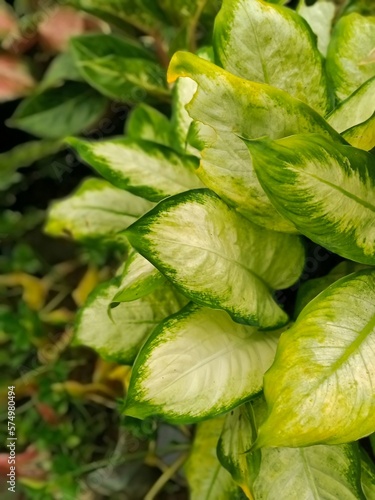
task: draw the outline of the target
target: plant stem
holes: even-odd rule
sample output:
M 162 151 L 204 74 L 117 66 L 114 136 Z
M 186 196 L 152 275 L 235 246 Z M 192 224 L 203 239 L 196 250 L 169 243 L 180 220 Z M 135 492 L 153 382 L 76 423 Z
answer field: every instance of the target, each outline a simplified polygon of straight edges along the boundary
M 144 500 L 154 500 L 157 495 L 167 483 L 175 474 L 181 467 L 189 455 L 186 453 L 183 454 L 167 469 L 165 471 L 154 484 L 145 497 Z

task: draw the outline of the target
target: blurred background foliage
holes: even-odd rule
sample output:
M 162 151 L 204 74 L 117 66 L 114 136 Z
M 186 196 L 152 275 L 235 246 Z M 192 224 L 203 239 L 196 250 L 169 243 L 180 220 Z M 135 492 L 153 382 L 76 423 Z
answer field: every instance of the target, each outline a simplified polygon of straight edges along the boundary
M 173 472 L 173 465 L 189 447 L 192 429 L 172 427 L 153 420 L 142 422 L 122 417 L 117 411 L 117 401 L 124 398 L 131 368 L 104 361 L 88 349 L 70 346 L 75 313 L 98 283 L 111 277 L 124 258 L 124 248 L 112 242 L 101 245 L 88 241 L 77 244 L 68 239 L 54 239 L 43 233 L 46 211 L 52 201 L 67 196 L 92 172 L 63 144 L 63 137 L 76 134 L 95 139 L 123 134 L 129 111 L 137 104 L 151 104 L 169 118 L 171 95 L 165 76 L 170 57 L 178 49 L 195 50 L 210 43 L 214 18 L 220 6 L 220 0 L 70 0 L 64 1 L 28 0 L 0 1 L 0 111 L 1 115 L 0 190 L 0 240 L 0 291 L 2 298 L 0 309 L 0 436 L 6 436 L 6 406 L 7 386 L 15 384 L 17 389 L 18 498 L 47 499 L 117 499 L 187 498 L 185 478 Z M 366 14 L 375 14 L 375 3 L 364 0 L 337 1 L 337 13 L 356 11 Z M 0 476 L 8 471 L 6 449 L 0 452 Z M 334 265 L 328 258 L 313 277 L 324 274 Z M 9 498 L 4 483 L 0 492 L 1 498 Z

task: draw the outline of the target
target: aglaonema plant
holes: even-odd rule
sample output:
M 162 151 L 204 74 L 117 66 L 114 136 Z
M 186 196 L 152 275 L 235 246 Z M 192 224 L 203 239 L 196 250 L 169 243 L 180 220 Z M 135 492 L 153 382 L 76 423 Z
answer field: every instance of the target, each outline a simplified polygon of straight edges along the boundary
M 125 136 L 95 142 L 72 136 L 65 140 L 83 160 L 105 179 L 89 179 L 69 198 L 51 206 L 46 230 L 53 235 L 69 234 L 79 240 L 113 240 L 122 245 L 125 259 L 114 278 L 95 289 L 76 321 L 75 342 L 90 346 L 107 359 L 134 366 L 123 412 L 140 420 L 154 415 L 173 424 L 197 424 L 195 439 L 185 469 L 192 499 L 311 499 L 375 499 L 375 469 L 370 445 L 375 428 L 375 158 L 373 152 L 375 145 L 375 18 L 371 16 L 371 2 L 352 2 L 338 13 L 333 3 L 320 1 L 309 7 L 302 2 L 296 10 L 260 0 L 224 0 L 214 24 L 212 44 L 195 52 L 176 52 L 169 63 L 168 86 L 147 86 L 149 94 L 163 100 L 172 88 L 171 117 L 144 103 L 134 108 L 128 120 Z M 79 37 L 71 45 L 83 79 L 109 97 L 129 84 L 145 49 L 98 35 L 102 39 Z M 305 245 L 309 239 L 344 260 L 327 275 L 305 283 L 298 291 L 295 317 L 290 317 L 276 298 L 275 291 L 284 291 L 299 281 L 305 264 Z M 111 77 L 118 51 L 124 59 L 121 79 Z M 152 2 L 142 2 L 145 15 Z M 144 66 L 155 75 L 152 62 Z

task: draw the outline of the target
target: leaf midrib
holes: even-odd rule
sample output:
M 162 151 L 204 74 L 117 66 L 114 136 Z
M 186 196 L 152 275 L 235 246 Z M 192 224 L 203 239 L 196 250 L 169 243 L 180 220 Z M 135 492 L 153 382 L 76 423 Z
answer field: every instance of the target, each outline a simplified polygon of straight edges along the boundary
M 158 241 L 164 243 L 168 243 L 177 244 L 200 250 L 216 255 L 226 261 L 239 266 L 252 275 L 262 283 L 271 294 L 273 290 L 269 284 L 261 277 L 251 269 L 246 267 L 245 265 L 238 261 L 225 256 L 219 253 L 212 250 L 187 243 L 179 241 L 167 239 L 162 238 L 152 237 L 152 241 Z
M 349 198 L 353 200 L 359 204 L 372 211 L 375 212 L 375 206 L 368 202 L 360 198 L 354 194 L 339 186 L 317 175 L 307 171 L 303 171 L 303 174 L 311 177 L 327 185 L 340 192 Z M 300 170 L 292 168 L 297 174 L 301 174 Z

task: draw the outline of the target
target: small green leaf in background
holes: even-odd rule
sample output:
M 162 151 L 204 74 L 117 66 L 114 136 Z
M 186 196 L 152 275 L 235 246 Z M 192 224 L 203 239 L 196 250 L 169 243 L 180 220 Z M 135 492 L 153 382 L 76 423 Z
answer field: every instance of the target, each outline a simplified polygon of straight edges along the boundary
M 11 118 L 8 120 L 10 126 L 23 130 L 38 137 L 50 139 L 58 139 L 73 134 L 78 134 L 86 128 L 94 124 L 105 113 L 108 103 L 106 99 L 95 91 L 83 83 L 73 82 L 67 82 L 64 86 L 57 88 L 49 89 L 39 94 L 36 94 L 22 101 Z
M 145 141 L 122 137 L 99 141 L 86 141 L 74 138 L 70 138 L 67 142 L 75 149 L 83 161 L 90 165 L 115 186 L 128 190 L 137 195 L 153 201 L 158 201 L 168 196 L 198 187 L 203 186 L 195 174 L 197 159 L 190 156 L 182 157 L 170 149 L 160 145 Z
M 166 116 L 157 110 L 145 104 L 140 104 L 131 111 L 126 123 L 126 132 L 127 136 L 133 139 L 138 139 L 153 142 L 173 149 L 174 145 L 171 139 L 171 126 L 170 122 Z
M 328 48 L 327 59 L 327 67 L 335 89 L 338 99 L 342 100 L 348 97 L 364 83 L 375 75 L 375 62 L 366 63 L 366 59 L 374 48 L 375 32 L 375 17 L 365 17 L 355 13 L 352 13 L 341 18 L 337 23 L 333 31 L 332 37 Z
M 297 10 L 298 14 L 304 18 L 307 22 L 316 36 L 317 36 L 317 42 L 318 48 L 322 55 L 326 56 L 327 51 L 330 39 L 332 26 L 335 14 L 335 5 L 333 2 L 325 0 L 319 0 L 312 5 L 307 6 L 305 0 L 300 0 Z
M 117 277 L 111 281 L 100 285 L 91 293 L 86 304 L 80 312 L 76 323 L 75 334 L 75 343 L 85 345 L 97 351 L 103 359 L 131 365 L 134 360 L 143 342 L 155 327 L 168 316 L 178 311 L 183 304 L 177 296 L 171 286 L 166 284 L 147 296 L 134 301 L 120 304 L 116 307 L 109 310 L 110 305 L 119 285 L 121 278 Z
M 121 283 L 112 300 L 114 302 L 126 302 L 135 300 L 145 296 L 152 292 L 166 281 L 165 277 L 148 261 L 137 252 L 133 252 L 126 261 L 122 277 Z
M 112 23 L 121 28 L 125 28 L 129 24 L 147 33 L 153 34 L 159 31 L 164 27 L 166 20 L 157 2 L 146 0 L 105 0 L 105 2 L 102 0 L 67 0 L 67 3 L 77 9 L 85 11 L 106 21 Z
M 62 85 L 66 81 L 82 81 L 82 78 L 78 70 L 72 55 L 71 52 L 65 52 L 56 56 L 51 63 L 38 86 L 38 91 L 42 91 L 52 87 L 56 87 Z
M 293 96 L 305 102 L 324 115 L 330 110 L 331 106 L 322 58 L 317 48 L 315 38 L 303 19 L 290 9 L 277 5 L 271 5 L 260 0 L 245 1 L 241 0 L 224 0 L 221 10 L 216 18 L 213 44 L 217 62 L 225 69 L 235 75 L 252 81 L 265 83 L 284 90 Z
M 343 257 L 365 264 L 375 265 L 375 246 L 374 231 L 375 157 L 370 153 L 348 146 L 333 143 L 322 136 L 313 134 L 302 134 L 275 141 L 263 140 L 247 141 L 259 180 L 277 209 L 297 226 L 300 232 L 315 242 Z
M 300 277 L 304 263 L 304 249 L 298 237 L 265 230 L 247 220 L 230 208 L 211 191 L 202 189 L 189 191 L 166 199 L 129 228 L 125 233 L 134 247 L 190 298 L 201 305 L 226 310 L 235 321 L 268 328 L 283 326 L 288 320 L 287 315 L 274 300 L 272 291 L 289 287 Z
M 118 240 L 117 233 L 125 229 L 140 216 L 152 208 L 153 204 L 128 192 L 119 190 L 104 180 L 93 178 L 84 181 L 78 189 L 67 198 L 61 201 L 55 201 L 50 208 L 45 229 L 48 235 L 63 237 L 71 237 L 79 241 L 103 239 Z
M 229 474 L 221 465 L 216 454 L 216 447 L 224 422 L 224 418 L 217 418 L 198 424 L 192 450 L 189 458 L 185 466 L 186 475 L 190 489 L 190 500 L 240 500 L 239 489 Z
M 268 229 L 292 233 L 297 233 L 295 226 L 277 212 L 262 189 L 256 176 L 246 147 L 238 137 L 255 138 L 267 135 L 274 138 L 279 138 L 302 132 L 312 132 L 321 133 L 339 142 L 344 142 L 338 133 L 333 130 L 319 114 L 305 104 L 281 90 L 262 84 L 241 79 L 192 54 L 178 52 L 172 59 L 169 71 L 169 78 L 171 82 L 180 77 L 196 80 L 198 86 L 194 97 L 187 107 L 187 111 L 196 122 L 197 143 L 201 142 L 201 163 L 197 173 L 202 182 L 249 219 Z
M 269 446 L 307 446 L 320 443 L 339 444 L 357 440 L 374 432 L 375 395 L 373 389 L 375 382 L 375 360 L 373 354 L 375 347 L 375 271 L 363 270 L 343 278 L 329 287 L 304 308 L 293 327 L 281 336 L 274 364 L 265 377 L 265 394 L 269 410 L 268 418 L 259 430 L 258 447 Z
M 368 120 L 372 116 L 375 111 L 375 76 L 364 83 L 348 97 L 343 101 L 328 115 L 327 119 L 328 123 L 340 133 L 345 131 Z
M 263 376 L 273 361 L 280 332 L 260 332 L 255 328 L 234 323 L 226 313 L 190 305 L 179 313 L 163 322 L 151 335 L 137 358 L 130 384 L 125 410 L 125 414 L 138 418 L 145 418 L 151 415 L 158 415 L 173 423 L 190 423 L 221 414 L 237 406 L 262 390 Z
M 138 102 L 144 100 L 148 94 L 163 100 L 169 100 L 169 92 L 165 79 L 165 71 L 154 59 L 152 54 L 141 46 L 128 40 L 111 35 L 85 35 L 71 39 L 71 49 L 78 69 L 85 80 L 97 90 L 112 99 L 124 102 Z
M 0 154 L 0 172 L 1 186 L 5 187 L 5 178 L 16 176 L 15 178 L 20 178 L 21 176 L 15 172 L 20 168 L 27 167 L 39 160 L 58 152 L 63 146 L 62 141 L 44 140 L 39 141 L 31 141 L 19 145 L 10 150 Z

